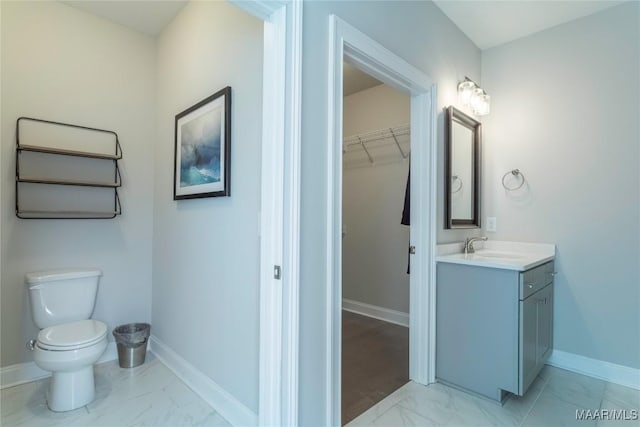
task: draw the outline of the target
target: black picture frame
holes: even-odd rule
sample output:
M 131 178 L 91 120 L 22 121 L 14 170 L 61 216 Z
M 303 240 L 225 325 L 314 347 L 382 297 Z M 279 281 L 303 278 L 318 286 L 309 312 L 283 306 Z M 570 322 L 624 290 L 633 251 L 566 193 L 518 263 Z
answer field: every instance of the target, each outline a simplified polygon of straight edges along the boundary
M 444 229 L 469 228 L 481 228 L 480 214 L 481 208 L 480 186 L 481 174 L 480 168 L 482 129 L 482 124 L 468 115 L 452 106 L 445 108 L 446 115 L 445 120 L 444 163 L 444 190 L 445 196 Z M 471 148 L 471 159 L 469 175 L 471 176 L 471 182 L 466 183 L 458 182 L 454 184 L 454 180 L 458 177 L 453 170 L 454 157 L 453 152 L 454 139 L 453 134 L 453 129 L 456 124 L 469 130 L 471 137 L 469 141 Z M 464 185 L 465 191 L 470 191 L 471 197 L 470 218 L 456 218 L 453 212 L 452 199 L 452 194 Z
M 174 200 L 178 200 L 211 197 L 230 196 L 231 158 L 231 87 L 227 86 L 175 116 L 174 175 L 173 183 L 174 193 Z

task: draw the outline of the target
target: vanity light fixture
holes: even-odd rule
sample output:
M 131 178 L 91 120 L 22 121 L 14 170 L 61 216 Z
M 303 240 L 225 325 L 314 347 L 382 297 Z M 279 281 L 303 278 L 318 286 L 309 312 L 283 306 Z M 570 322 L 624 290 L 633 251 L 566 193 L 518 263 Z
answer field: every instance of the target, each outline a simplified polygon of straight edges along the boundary
M 478 116 L 488 115 L 490 111 L 490 96 L 477 83 L 465 76 L 465 80 L 458 84 L 458 93 L 459 101 L 463 106 L 470 107 L 474 114 Z

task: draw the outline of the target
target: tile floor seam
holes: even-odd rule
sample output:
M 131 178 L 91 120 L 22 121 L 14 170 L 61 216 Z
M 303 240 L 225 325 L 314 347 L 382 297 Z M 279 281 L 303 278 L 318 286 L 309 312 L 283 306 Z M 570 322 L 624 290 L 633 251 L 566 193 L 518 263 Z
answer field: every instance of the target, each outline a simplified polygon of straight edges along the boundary
M 392 405 L 383 412 L 378 416 L 372 420 L 372 424 L 375 424 L 376 421 L 382 417 L 391 410 L 396 407 L 402 408 L 404 410 L 410 412 L 415 415 L 421 418 L 425 418 L 424 416 L 402 404 L 402 402 L 407 399 L 406 398 L 399 401 Z
M 531 405 L 526 414 L 522 419 L 520 423 L 519 422 L 519 427 L 522 427 L 525 423 L 525 422 L 533 410 L 544 391 L 547 387 L 548 386 L 549 378 L 548 378 L 544 380 L 544 382 L 543 386 Z
M 576 406 L 576 409 L 594 409 L 592 408 L 588 408 L 583 404 L 578 404 L 571 400 L 564 397 L 559 393 L 553 391 L 549 391 L 549 393 L 557 399 L 567 404 L 574 405 Z M 602 397 L 599 399 L 602 400 Z

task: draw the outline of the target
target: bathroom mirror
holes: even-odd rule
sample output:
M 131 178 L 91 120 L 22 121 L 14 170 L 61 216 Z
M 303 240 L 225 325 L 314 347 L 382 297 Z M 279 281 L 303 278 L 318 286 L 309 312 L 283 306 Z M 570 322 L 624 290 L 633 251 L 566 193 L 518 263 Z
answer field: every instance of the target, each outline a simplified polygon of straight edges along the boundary
M 480 161 L 481 123 L 452 106 L 446 108 L 445 131 L 445 229 L 460 228 L 480 228 L 480 222 Z

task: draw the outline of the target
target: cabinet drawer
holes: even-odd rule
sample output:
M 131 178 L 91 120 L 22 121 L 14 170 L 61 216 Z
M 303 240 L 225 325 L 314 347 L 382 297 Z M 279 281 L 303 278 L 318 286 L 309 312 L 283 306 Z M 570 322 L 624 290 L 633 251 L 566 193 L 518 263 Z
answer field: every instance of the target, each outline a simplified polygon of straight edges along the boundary
M 519 299 L 522 300 L 541 289 L 545 286 L 553 282 L 554 272 L 554 262 L 550 261 L 542 265 L 520 273 L 519 288 Z

